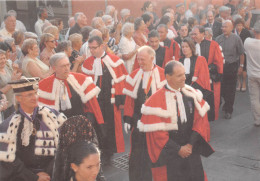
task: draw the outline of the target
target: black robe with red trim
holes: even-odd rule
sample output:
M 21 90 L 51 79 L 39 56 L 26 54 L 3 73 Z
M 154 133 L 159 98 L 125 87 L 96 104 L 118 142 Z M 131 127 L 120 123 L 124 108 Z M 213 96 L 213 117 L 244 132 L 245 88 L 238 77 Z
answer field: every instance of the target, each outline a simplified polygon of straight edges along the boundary
M 148 181 L 152 180 L 151 176 L 150 163 L 148 156 L 146 143 L 145 134 L 141 132 L 137 129 L 137 122 L 141 117 L 141 107 L 144 103 L 146 99 L 145 97 L 147 96 L 149 97 L 166 84 L 166 82 L 164 74 L 164 70 L 158 66 L 155 66 L 151 73 L 152 78 L 151 85 L 150 89 L 147 95 L 146 95 L 144 90 L 142 87 L 142 82 L 143 70 L 139 68 L 126 77 L 126 85 L 123 91 L 126 95 L 126 99 L 124 109 L 124 122 L 131 124 L 131 144 L 129 164 L 129 181 Z
M 207 62 L 210 70 L 211 83 L 213 84 L 212 89 L 213 87 L 214 95 L 215 117 L 214 121 L 215 120 L 217 120 L 219 116 L 220 97 L 221 83 L 222 76 L 223 72 L 223 65 L 224 57 L 223 57 L 221 49 L 219 45 L 216 41 L 212 40 L 213 41 L 205 40 L 205 39 L 200 43 L 201 55 L 201 56 L 205 57 Z M 214 64 L 213 67 L 217 67 L 215 68 L 210 68 L 212 65 L 213 64 Z
M 124 100 L 123 89 L 125 85 L 125 80 L 127 73 L 124 63 L 120 58 L 115 55 L 107 53 L 101 58 L 103 67 L 102 69 L 103 75 L 101 76 L 96 76 L 93 67 L 95 57 L 93 56 L 85 60 L 82 67 L 82 72 L 87 75 L 92 76 L 93 80 L 96 80 L 96 84 L 100 87 L 101 91 L 98 97 L 98 100 L 104 120 L 106 129 L 106 137 L 102 139 L 100 145 L 102 150 L 106 153 L 112 153 L 116 152 L 119 153 L 125 151 L 124 142 L 124 136 L 123 138 L 121 111 L 119 108 L 120 105 L 124 105 Z
M 180 48 L 178 44 L 175 40 L 166 38 L 163 42 L 164 43 L 164 47 L 167 47 L 169 50 L 169 56 L 171 60 L 173 60 L 173 56 L 174 56 L 174 60 L 179 60 L 180 56 Z
M 200 155 L 206 156 L 207 157 L 213 153 L 214 151 L 208 143 L 210 136 L 210 129 L 207 117 L 207 112 L 209 109 L 209 105 L 202 98 L 202 93 L 185 84 L 185 87 L 181 89 L 187 120 L 185 123 L 181 123 L 178 113 L 178 108 L 175 93 L 169 90 L 166 86 L 158 91 L 149 98 L 142 108 L 142 117 L 137 126 L 139 130 L 146 133 L 147 146 L 150 159 L 152 163 L 152 173 L 154 181 L 201 181 L 206 180 L 206 176 L 204 173 Z M 193 147 L 192 154 L 187 158 L 183 159 L 178 154 L 180 147 L 185 145 L 190 143 Z
M 203 94 L 204 99 L 209 103 L 211 109 L 210 110 L 208 114 L 208 117 L 210 121 L 213 121 L 215 117 L 214 102 L 214 96 L 212 91 L 211 90 L 210 81 L 210 77 L 209 72 L 208 65 L 205 58 L 202 56 L 193 56 L 191 57 L 190 58 L 190 74 L 186 74 L 186 79 L 185 83 L 192 86 L 193 87 L 200 90 Z M 183 65 L 184 63 L 184 59 L 186 58 L 180 58 L 179 60 Z

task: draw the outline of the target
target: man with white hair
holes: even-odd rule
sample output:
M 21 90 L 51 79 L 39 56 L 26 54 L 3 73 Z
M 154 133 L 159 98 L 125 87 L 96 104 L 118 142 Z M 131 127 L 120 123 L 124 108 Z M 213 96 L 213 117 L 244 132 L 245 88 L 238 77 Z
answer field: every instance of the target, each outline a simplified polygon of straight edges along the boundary
M 70 29 L 75 25 L 75 21 L 74 17 L 70 17 L 68 21 L 69 28 L 65 36 L 65 40 L 68 40 L 69 36 Z
M 225 6 L 221 6 L 219 9 L 219 15 L 221 19 L 222 23 L 226 20 L 230 19 L 231 17 L 231 9 L 229 7 Z
M 104 123 L 101 111 L 98 103 L 96 98 L 100 91 L 98 87 L 94 85 L 92 79 L 82 74 L 70 72 L 70 63 L 68 58 L 66 54 L 62 53 L 55 53 L 50 59 L 50 64 L 55 73 L 39 82 L 39 99 L 40 105 L 45 105 L 52 108 L 64 113 L 68 118 L 73 116 L 80 115 L 84 115 L 95 124 L 95 119 L 98 124 L 102 124 Z
M 4 27 L 1 31 L 0 29 L 0 35 L 4 37 L 7 37 L 12 38 L 13 33 L 17 30 L 15 29 L 16 25 L 16 17 L 12 14 L 6 14 L 4 18 L 5 28 Z
M 18 31 L 26 32 L 26 28 L 23 23 L 24 22 L 20 22 L 22 21 L 16 19 L 16 25 L 15 29 L 20 30 Z M 7 14 L 11 14 L 15 16 L 17 19 L 17 14 L 15 10 L 9 10 L 7 13 Z M 1 27 L 1 29 L 5 28 L 5 24 L 6 23 L 2 22 Z
M 163 69 L 157 65 L 154 64 L 155 55 L 155 51 L 151 47 L 147 46 L 142 46 L 138 51 L 137 58 L 140 68 L 135 70 L 131 74 L 127 76 L 126 81 L 125 87 L 122 93 L 126 94 L 126 98 L 124 112 L 124 124 L 125 132 L 127 133 L 131 131 L 131 152 L 129 160 L 129 181 L 141 181 L 152 180 L 151 170 L 150 170 L 148 153 L 147 151 L 145 134 L 140 132 L 137 127 L 137 122 L 141 117 L 141 108 L 147 99 L 158 90 L 163 87 L 166 83 Z M 159 34 L 158 37 L 158 46 L 159 44 Z
M 121 23 L 124 24 L 126 20 L 130 15 L 130 10 L 128 9 L 122 9 L 120 12 L 121 19 Z
M 75 25 L 72 27 L 71 28 L 69 32 L 69 35 L 76 33 L 82 34 L 81 33 L 81 28 L 87 25 L 87 18 L 85 14 L 81 12 L 77 12 L 74 16 L 75 21 Z
M 91 26 L 95 29 L 96 29 L 100 30 L 105 27 L 105 25 L 103 19 L 100 17 L 95 17 L 92 19 Z
M 244 49 L 242 41 L 239 36 L 235 35 L 237 34 L 232 33 L 233 27 L 233 23 L 229 20 L 227 20 L 223 22 L 222 27 L 223 34 L 217 37 L 216 40 L 222 48 L 222 49 L 224 56 L 225 62 L 223 70 L 223 77 L 221 87 L 221 95 L 224 99 L 225 102 L 223 106 L 222 110 L 225 111 L 225 119 L 231 119 L 235 97 L 236 89 L 237 78 L 237 74 L 239 75 L 242 73 L 244 65 Z
M 42 26 L 43 26 L 45 22 L 50 22 L 46 19 L 48 18 L 48 13 L 46 8 L 44 7 L 39 7 L 38 14 L 38 20 L 36 22 L 34 28 L 35 26 L 35 32 L 39 38 L 42 34 Z

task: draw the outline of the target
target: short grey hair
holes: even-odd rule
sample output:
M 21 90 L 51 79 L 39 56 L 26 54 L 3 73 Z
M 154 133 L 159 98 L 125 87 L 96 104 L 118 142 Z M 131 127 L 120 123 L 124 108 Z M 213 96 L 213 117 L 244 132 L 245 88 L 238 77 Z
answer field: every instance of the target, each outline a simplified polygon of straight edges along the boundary
M 11 15 L 17 17 L 17 12 L 14 10 L 10 10 L 6 13 Z
M 232 21 L 230 20 L 224 20 L 222 23 L 222 25 L 227 23 L 231 23 L 233 25 Z
M 25 39 L 31 39 L 29 38 L 34 39 L 38 39 L 38 37 L 35 33 L 31 32 L 26 32 L 24 33 Z
M 155 54 L 154 48 L 153 50 L 150 46 L 144 45 L 146 46 L 143 46 L 138 49 L 138 53 L 143 52 L 141 51 L 146 51 L 147 53 L 153 57 L 155 57 L 156 53 Z
M 230 8 L 226 6 L 222 6 L 219 8 L 219 12 L 222 12 L 229 11 Z
M 96 28 L 99 24 L 100 19 L 102 21 L 104 20 L 100 17 L 95 17 L 92 19 L 91 26 L 94 28 Z
M 102 38 L 102 32 L 97 29 L 92 29 L 94 30 L 90 31 L 89 36 L 89 38 L 96 36 L 98 36 Z
M 131 23 L 128 22 L 124 24 L 121 31 L 122 31 L 122 35 L 125 36 L 132 32 L 134 32 L 134 25 L 135 24 Z
M 56 53 L 50 57 L 50 61 L 49 62 L 52 67 L 58 64 L 56 63 L 58 62 L 62 59 L 64 58 L 68 59 L 67 55 L 65 53 L 61 52 L 60 53 Z
M 116 8 L 112 5 L 108 5 L 106 8 L 105 14 L 110 14 L 111 11 L 115 9 Z
M 56 50 L 57 53 L 61 52 L 65 52 L 63 51 L 68 50 L 69 47 L 71 47 L 71 41 L 67 40 L 68 41 L 63 41 L 58 44 Z
M 109 15 L 103 15 L 102 17 L 103 23 L 104 21 L 105 25 L 108 20 L 113 20 L 113 18 Z
M 77 12 L 76 14 L 75 12 L 74 18 L 75 22 L 77 22 L 80 15 L 84 15 L 84 13 L 82 12 Z
M 6 51 L 5 51 L 1 49 L 0 50 L 0 55 L 4 54 L 5 55 L 6 55 Z
M 125 16 L 129 14 L 130 16 L 130 10 L 128 9 L 122 9 L 120 12 L 121 19 L 122 18 L 126 17 Z
M 205 28 L 205 32 L 207 32 L 212 36 L 213 36 L 213 32 L 211 28 L 207 27 L 209 28 Z
M 4 39 L 5 44 L 6 42 L 11 48 L 12 44 L 13 42 L 14 44 L 14 38 L 13 38 L 8 37 Z

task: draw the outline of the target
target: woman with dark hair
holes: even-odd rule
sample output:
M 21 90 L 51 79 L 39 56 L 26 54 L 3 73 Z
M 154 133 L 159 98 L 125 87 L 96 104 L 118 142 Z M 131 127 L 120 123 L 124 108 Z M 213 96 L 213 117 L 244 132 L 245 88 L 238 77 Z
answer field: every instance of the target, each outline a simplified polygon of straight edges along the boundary
M 61 126 L 60 131 L 59 144 L 55 159 L 53 176 L 52 181 L 81 181 L 78 176 L 83 174 L 79 171 L 81 166 L 86 164 L 85 161 L 87 157 L 93 153 L 97 153 L 99 159 L 100 154 L 97 148 L 98 143 L 96 134 L 94 129 L 90 121 L 86 117 L 79 115 L 81 116 L 75 116 L 71 117 Z M 100 181 L 104 181 L 104 177 L 100 174 L 94 180 Z M 100 159 L 93 167 L 97 167 L 99 172 Z M 86 152 L 82 152 L 82 148 L 86 148 Z M 95 150 L 90 153 L 86 154 L 91 150 Z M 75 144 L 79 142 L 83 144 Z M 83 142 L 90 142 L 93 144 L 87 143 Z M 93 177 L 97 176 L 95 173 Z M 89 146 L 83 146 L 87 144 Z M 87 147 L 91 147 L 88 150 Z M 86 179 L 84 181 L 88 179 L 84 178 Z
M 158 23 L 159 18 L 155 12 L 154 11 L 154 6 L 152 2 L 150 1 L 145 1 L 142 8 L 141 9 L 143 13 L 148 12 L 152 13 L 153 15 L 154 20 L 153 22 L 155 25 L 157 21 Z
M 152 13 L 147 13 L 149 12 L 145 13 L 141 16 L 146 26 L 146 28 L 145 32 L 148 36 L 149 32 L 150 32 L 148 27 L 150 27 L 152 25 L 153 21 L 153 17 L 149 16 L 151 15 L 148 15 Z
M 197 19 L 193 17 L 190 17 L 188 20 L 188 31 L 191 32 L 193 27 L 196 25 L 198 25 Z
M 195 44 L 191 38 L 186 38 L 182 41 L 181 48 L 181 49 L 183 57 L 178 60 L 184 65 L 186 78 L 185 84 L 190 85 L 195 88 L 200 90 L 202 92 L 204 99 L 208 102 L 211 107 L 212 112 L 211 112 L 209 120 L 214 120 L 215 115 L 214 112 L 214 95 L 212 91 L 211 92 L 210 82 L 210 78 L 208 64 L 206 60 L 203 56 L 197 56 L 195 52 L 196 52 Z
M 234 23 L 234 27 L 235 27 L 234 31 L 241 39 L 244 45 L 244 41 L 249 37 L 252 37 L 251 34 L 248 29 L 245 28 L 245 21 L 241 18 L 237 18 Z M 238 81 L 236 90 L 239 91 L 245 92 L 246 90 L 246 79 L 247 75 L 246 68 L 247 63 L 246 60 L 246 54 L 244 54 L 245 58 L 244 63 L 242 75 L 238 75 Z
M 90 142 L 79 142 L 72 144 L 69 148 L 68 161 L 69 161 L 72 172 L 72 176 L 69 181 L 95 181 L 99 172 L 100 168 L 101 161 L 100 160 L 100 152 L 96 145 Z
M 140 16 L 138 19 L 137 17 L 134 23 L 134 26 L 135 32 L 133 36 L 133 38 L 136 44 L 141 47 L 142 46 L 146 45 L 148 40 L 147 39 L 146 34 L 145 36 L 145 31 L 147 27 L 146 26 L 142 18 Z

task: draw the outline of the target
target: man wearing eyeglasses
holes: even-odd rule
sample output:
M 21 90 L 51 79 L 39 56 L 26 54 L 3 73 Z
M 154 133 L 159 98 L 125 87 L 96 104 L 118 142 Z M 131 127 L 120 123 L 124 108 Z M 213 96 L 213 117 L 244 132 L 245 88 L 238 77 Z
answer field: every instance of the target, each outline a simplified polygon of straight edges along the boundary
M 98 125 L 103 123 L 103 118 L 96 98 L 101 90 L 98 87 L 94 85 L 92 79 L 82 74 L 70 72 L 70 67 L 71 65 L 67 56 L 63 53 L 55 53 L 50 59 L 50 64 L 54 71 L 54 75 L 52 75 L 42 80 L 39 84 L 39 101 L 40 105 L 46 105 L 59 111 L 64 113 L 68 118 L 79 115 L 83 115 L 93 122 L 97 121 Z
M 105 46 L 102 39 L 97 36 L 92 36 L 88 41 L 88 47 L 92 55 L 92 56 L 85 60 L 82 67 L 82 72 L 92 77 L 96 85 L 100 87 L 101 91 L 98 97 L 98 100 L 104 120 L 106 129 L 106 134 L 110 136 L 108 136 L 104 139 L 99 141 L 102 143 L 100 145 L 103 152 L 104 160 L 105 162 L 109 162 L 111 157 L 113 153 L 118 152 L 124 152 L 124 141 L 122 128 L 121 115 L 121 109 L 123 108 L 125 95 L 124 97 L 122 90 L 123 91 L 125 80 L 127 73 L 123 60 L 116 56 L 105 51 Z
M 23 78 L 23 79 L 9 83 L 12 87 L 15 94 L 15 98 L 17 105 L 17 111 L 3 122 L 0 126 L 0 180 L 2 181 L 6 180 L 11 181 L 49 181 L 52 174 L 52 171 L 54 156 L 58 143 L 59 135 L 58 129 L 67 118 L 61 113 L 47 107 L 38 106 L 38 96 L 37 92 L 38 88 L 38 82 L 39 78 Z

